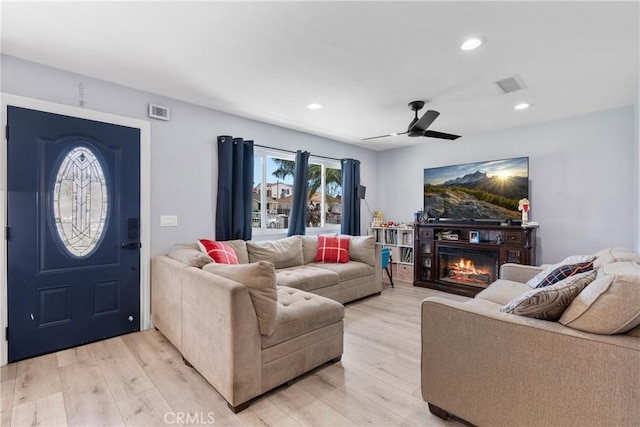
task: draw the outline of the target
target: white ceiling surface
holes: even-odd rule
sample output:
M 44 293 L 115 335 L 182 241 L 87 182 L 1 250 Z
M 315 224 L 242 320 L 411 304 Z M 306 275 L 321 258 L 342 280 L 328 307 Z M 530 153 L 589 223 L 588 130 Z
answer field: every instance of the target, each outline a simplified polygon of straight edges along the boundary
M 2 2 L 2 53 L 258 120 L 378 150 L 429 142 L 435 139 L 401 136 L 365 141 L 361 138 L 404 131 L 414 115 L 406 105 L 411 100 L 427 100 L 426 108 L 442 113 L 429 129 L 466 135 L 634 104 L 639 93 L 639 2 L 522 2 L 364 2 L 49 2 Z M 505 95 L 494 82 L 518 74 L 527 86 L 525 90 Z M 475 51 L 463 52 L 458 47 L 468 36 L 483 36 L 487 42 Z M 514 111 L 513 106 L 522 100 L 534 104 L 528 111 Z M 325 105 L 315 112 L 304 108 L 310 101 Z

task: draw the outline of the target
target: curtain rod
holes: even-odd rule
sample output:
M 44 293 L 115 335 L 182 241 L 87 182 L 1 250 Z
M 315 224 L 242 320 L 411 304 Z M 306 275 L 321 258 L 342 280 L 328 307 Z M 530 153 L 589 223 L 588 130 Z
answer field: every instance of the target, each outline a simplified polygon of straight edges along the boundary
M 284 149 L 272 147 L 256 144 L 254 144 L 254 147 L 264 148 L 272 150 L 290 153 L 296 154 L 297 152 L 295 151 Z M 313 157 L 326 159 L 333 160 L 341 162 L 341 161 L 345 159 L 341 159 L 319 155 L 309 154 Z

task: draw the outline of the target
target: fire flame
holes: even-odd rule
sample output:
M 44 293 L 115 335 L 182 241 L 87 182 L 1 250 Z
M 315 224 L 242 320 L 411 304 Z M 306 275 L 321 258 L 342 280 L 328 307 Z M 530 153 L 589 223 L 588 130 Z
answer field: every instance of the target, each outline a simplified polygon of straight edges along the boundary
M 445 265 L 443 270 L 441 270 L 442 278 L 444 280 L 473 285 L 477 284 L 482 286 L 487 285 L 493 281 L 494 272 L 492 273 L 490 265 L 483 265 L 481 261 L 478 267 L 476 267 L 472 259 L 467 259 L 461 256 L 458 261 L 452 259 Z
M 476 270 L 476 268 L 474 264 L 471 260 L 466 260 L 462 258 L 461 258 L 458 264 L 458 269 L 466 273 L 473 273 L 471 274 L 479 273 L 483 273 L 483 271 L 480 271 Z

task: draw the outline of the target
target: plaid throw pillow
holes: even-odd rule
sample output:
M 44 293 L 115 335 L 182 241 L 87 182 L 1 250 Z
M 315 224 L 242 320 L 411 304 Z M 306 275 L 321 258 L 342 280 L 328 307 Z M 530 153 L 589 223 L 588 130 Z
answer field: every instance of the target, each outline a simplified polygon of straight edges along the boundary
M 207 253 L 216 263 L 227 264 L 238 264 L 238 260 L 235 252 L 231 246 L 221 242 L 204 239 L 199 239 L 199 245 L 203 252 Z
M 348 237 L 326 236 L 318 235 L 318 249 L 316 257 L 316 262 L 331 263 L 345 263 L 349 262 L 349 246 L 350 240 Z
M 565 265 L 561 266 L 555 269 L 542 280 L 535 288 L 542 288 L 547 286 L 552 285 L 558 282 L 576 274 L 581 273 L 587 272 L 593 269 L 593 261 L 584 263 Z

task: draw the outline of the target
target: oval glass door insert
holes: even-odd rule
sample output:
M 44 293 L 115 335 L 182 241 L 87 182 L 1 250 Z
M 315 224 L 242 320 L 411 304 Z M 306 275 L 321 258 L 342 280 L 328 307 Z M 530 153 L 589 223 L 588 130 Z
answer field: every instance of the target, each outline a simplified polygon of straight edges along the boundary
M 65 156 L 56 174 L 53 196 L 53 207 L 56 230 L 62 244 L 71 255 L 81 258 L 89 256 L 96 248 L 102 237 L 105 226 L 108 208 L 108 195 L 106 182 L 101 162 L 90 148 L 82 146 L 74 148 Z

